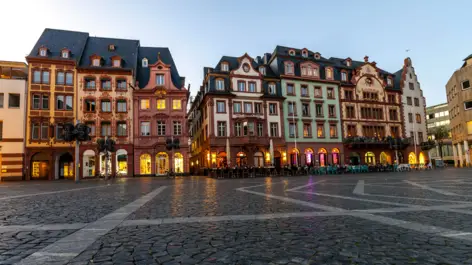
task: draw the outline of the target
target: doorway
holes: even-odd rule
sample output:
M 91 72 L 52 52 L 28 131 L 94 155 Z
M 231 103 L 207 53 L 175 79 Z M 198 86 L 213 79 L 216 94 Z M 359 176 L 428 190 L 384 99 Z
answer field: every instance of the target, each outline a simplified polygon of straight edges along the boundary
M 74 177 L 74 161 L 73 156 L 69 153 L 68 152 L 63 154 L 59 157 L 59 179 L 72 178 Z

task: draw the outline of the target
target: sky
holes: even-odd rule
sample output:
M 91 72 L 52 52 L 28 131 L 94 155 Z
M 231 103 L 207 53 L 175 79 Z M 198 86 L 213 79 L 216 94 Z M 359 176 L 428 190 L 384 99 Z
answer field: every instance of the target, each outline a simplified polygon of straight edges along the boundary
M 326 57 L 350 58 L 363 61 L 365 54 L 381 68 L 392 73 L 402 68 L 404 58 L 411 57 L 428 106 L 446 102 L 445 85 L 455 70 L 461 67 L 463 59 L 472 53 L 472 37 L 469 16 L 460 11 L 472 10 L 472 1 L 466 0 L 439 1 L 435 0 L 400 0 L 392 1 L 366 0 L 354 1 L 348 0 L 326 1 L 317 0 L 297 1 L 241 0 L 235 1 L 213 0 L 185 0 L 152 1 L 96 0 L 68 1 L 48 0 L 36 1 L 15 0 L 2 2 L 0 13 L 3 23 L 0 41 L 0 60 L 23 61 L 45 28 L 53 28 L 89 32 L 91 36 L 138 39 L 142 46 L 169 47 L 181 77 L 185 75 L 187 84 L 191 84 L 191 91 L 194 96 L 202 83 L 204 65 L 214 67 L 223 55 L 239 57 L 246 53 L 253 57 L 272 51 L 278 45 L 309 49 Z

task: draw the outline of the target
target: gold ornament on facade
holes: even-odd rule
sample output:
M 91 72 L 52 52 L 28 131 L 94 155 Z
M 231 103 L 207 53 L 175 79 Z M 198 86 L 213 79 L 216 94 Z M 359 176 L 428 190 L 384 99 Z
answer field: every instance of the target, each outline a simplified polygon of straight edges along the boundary
M 165 88 L 166 87 L 161 86 L 157 86 L 154 93 L 158 98 L 163 98 L 167 93 L 167 92 Z

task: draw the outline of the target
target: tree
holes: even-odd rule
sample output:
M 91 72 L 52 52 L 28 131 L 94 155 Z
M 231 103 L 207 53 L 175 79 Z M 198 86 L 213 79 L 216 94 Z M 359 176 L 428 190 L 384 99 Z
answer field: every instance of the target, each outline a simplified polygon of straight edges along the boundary
M 445 126 L 441 126 L 434 129 L 433 134 L 439 148 L 439 154 L 441 158 L 442 159 L 443 159 L 443 155 L 442 150 L 443 142 L 444 140 L 449 138 L 449 129 Z

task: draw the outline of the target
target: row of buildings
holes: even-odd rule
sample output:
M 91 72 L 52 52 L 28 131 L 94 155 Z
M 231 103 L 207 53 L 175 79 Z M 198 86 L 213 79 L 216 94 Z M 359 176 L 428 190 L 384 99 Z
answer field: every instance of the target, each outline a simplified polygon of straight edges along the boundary
M 185 88 L 185 78 L 180 76 L 169 49 L 156 47 L 143 47 L 138 40 L 91 37 L 88 33 L 50 29 L 45 29 L 27 57 L 27 65 L 4 62 L 1 84 L 2 121 L 9 124 L 2 128 L 1 178 L 49 179 L 72 178 L 77 173 L 82 178 L 99 176 L 108 168 L 110 174 L 127 175 L 162 175 L 169 171 L 198 173 L 207 168 L 241 165 L 255 166 L 312 165 L 325 166 L 329 164 L 425 163 L 428 158 L 418 145 L 426 139 L 425 99 L 410 59 L 405 59 L 402 68 L 395 72 L 385 71 L 367 57 L 360 61 L 344 58 L 325 57 L 311 50 L 277 46 L 273 52 L 252 58 L 247 53 L 239 57 L 223 56 L 214 67 L 204 67 L 203 82 L 187 110 L 190 87 Z M 81 142 L 79 149 L 79 172 L 75 172 L 74 143 L 65 142 L 62 137 L 64 123 L 84 123 L 92 129 L 91 142 Z M 117 150 L 106 159 L 105 154 L 96 152 L 96 139 L 110 136 L 117 142 Z M 169 151 L 165 148 L 167 139 L 180 139 L 180 149 Z M 7 82 L 16 82 L 16 89 Z M 4 87 L 17 91 L 9 93 Z

